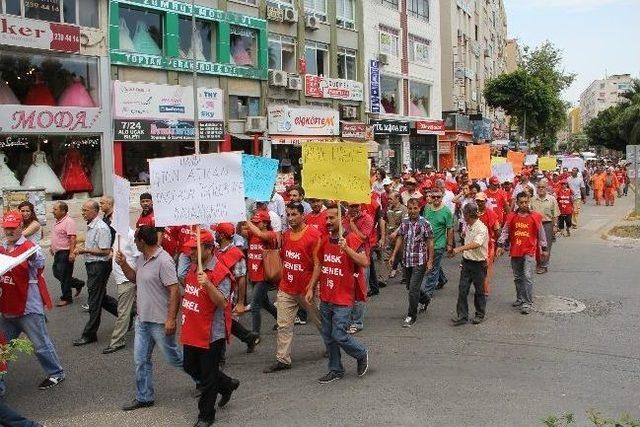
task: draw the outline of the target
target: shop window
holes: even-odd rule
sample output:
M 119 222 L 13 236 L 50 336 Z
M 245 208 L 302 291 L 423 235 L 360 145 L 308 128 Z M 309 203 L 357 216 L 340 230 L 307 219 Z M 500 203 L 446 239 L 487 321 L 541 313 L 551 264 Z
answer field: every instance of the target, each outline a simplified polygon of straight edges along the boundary
M 316 16 L 320 21 L 325 22 L 327 21 L 327 0 L 304 0 L 305 13 Z
M 397 57 L 399 56 L 399 32 L 396 30 L 388 27 L 380 26 L 379 39 L 379 49 L 380 53 L 385 53 Z
M 0 6 L 4 5 L 3 11 L 8 14 L 22 16 L 32 19 L 54 22 L 61 22 L 95 28 L 99 27 L 98 10 L 98 0 L 30 0 L 26 1 L 16 0 L 0 0 Z
M 194 146 L 193 141 L 164 141 L 142 142 L 133 142 L 131 141 L 122 143 L 122 149 L 124 153 L 122 166 L 125 177 L 134 185 L 140 185 L 149 184 L 149 167 L 148 159 L 167 157 L 194 155 Z M 207 151 L 201 151 L 203 154 Z
M 229 120 L 242 120 L 249 116 L 259 116 L 259 98 L 257 97 L 240 96 L 230 95 L 229 98 Z
M 336 7 L 336 15 L 337 25 L 342 28 L 353 29 L 355 28 L 355 4 L 354 0 L 337 0 Z
M 230 25 L 230 38 L 231 62 L 236 65 L 255 67 L 257 64 L 257 37 L 258 33 L 256 30 L 234 25 Z
M 382 75 L 380 77 L 381 105 L 384 113 L 391 114 L 401 114 L 400 105 L 400 79 L 388 76 Z
M 162 56 L 163 40 L 163 14 L 150 10 L 142 10 L 130 7 L 120 4 L 119 49 L 124 51 L 128 51 L 151 55 Z
M 305 55 L 307 70 L 307 74 L 311 74 L 321 76 L 329 76 L 328 61 L 328 45 L 319 42 L 307 41 L 305 48 Z
M 338 78 L 350 80 L 356 80 L 357 71 L 356 68 L 356 51 L 351 49 L 342 48 L 338 48 L 337 59 L 337 64 Z
M 410 35 L 409 40 L 409 57 L 410 61 L 424 65 L 430 65 L 430 41 L 416 36 Z
M 269 69 L 281 70 L 289 72 L 296 72 L 296 42 L 295 38 L 271 33 L 269 36 L 268 48 L 269 56 Z
M 57 54 L 37 54 L 0 50 L 0 104 L 19 104 L 30 105 L 63 106 L 96 107 L 100 106 L 99 91 L 99 80 L 98 59 L 84 56 Z
M 410 116 L 424 117 L 428 117 L 430 109 L 429 110 L 431 86 L 428 84 L 411 81 L 409 85 L 410 98 L 409 113 Z
M 215 41 L 215 27 L 213 23 L 196 20 L 196 32 L 195 39 L 192 41 L 192 20 L 188 17 L 179 17 L 179 55 L 181 58 L 192 59 L 194 50 L 195 50 L 197 60 L 202 61 L 215 62 L 216 58 L 214 51 Z

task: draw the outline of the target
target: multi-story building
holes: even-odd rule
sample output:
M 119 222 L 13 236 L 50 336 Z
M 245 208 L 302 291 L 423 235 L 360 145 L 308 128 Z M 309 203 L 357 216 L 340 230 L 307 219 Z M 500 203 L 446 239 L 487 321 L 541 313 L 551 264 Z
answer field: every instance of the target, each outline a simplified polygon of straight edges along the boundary
M 583 127 L 582 126 L 582 112 L 580 106 L 577 106 L 570 108 L 567 114 L 568 122 L 568 129 L 571 134 L 576 134 L 582 132 Z
M 594 80 L 580 96 L 581 117 L 583 126 L 598 115 L 598 113 L 623 101 L 622 94 L 631 89 L 633 79 L 630 74 L 623 74 L 619 75 L 612 75 L 604 79 Z
M 369 123 L 373 125 L 376 144 L 371 145 L 378 154 L 377 159 L 381 165 L 397 174 L 404 166 L 421 169 L 430 164 L 436 168 L 438 164 L 438 136 L 445 132 L 441 114 L 440 53 L 439 2 L 430 0 L 367 0 L 364 10 L 364 63 L 367 75 L 367 111 L 369 115 Z
M 514 71 L 521 65 L 522 57 L 519 45 L 517 39 L 507 39 L 505 47 L 505 64 L 506 72 L 509 73 Z
M 462 163 L 464 159 L 464 145 L 471 142 L 492 140 L 494 129 L 506 128 L 504 114 L 495 111 L 487 106 L 482 93 L 486 81 L 506 71 L 505 48 L 507 38 L 507 18 L 502 0 L 442 0 L 440 4 L 442 79 L 442 96 L 443 112 L 447 128 L 447 136 L 441 140 L 450 143 L 452 156 L 441 156 L 443 163 Z

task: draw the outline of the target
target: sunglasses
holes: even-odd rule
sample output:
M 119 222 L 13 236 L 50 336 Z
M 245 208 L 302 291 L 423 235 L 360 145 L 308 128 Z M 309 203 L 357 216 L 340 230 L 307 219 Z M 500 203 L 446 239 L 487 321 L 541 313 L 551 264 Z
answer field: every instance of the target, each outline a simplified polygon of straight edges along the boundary
M 435 198 L 440 199 L 442 198 L 442 195 L 431 195 L 431 198 Z

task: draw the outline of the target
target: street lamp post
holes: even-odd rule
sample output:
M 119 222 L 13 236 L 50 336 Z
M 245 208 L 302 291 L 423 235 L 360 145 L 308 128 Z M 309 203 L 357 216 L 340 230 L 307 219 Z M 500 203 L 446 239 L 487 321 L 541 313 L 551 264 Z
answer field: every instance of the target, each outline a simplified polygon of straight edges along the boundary
M 196 23 L 195 0 L 192 0 L 192 38 L 191 42 L 192 58 L 192 69 L 193 73 L 192 76 L 194 117 L 194 144 L 195 154 L 200 154 L 199 122 L 198 99 L 198 87 L 197 62 L 196 49 L 194 48 L 194 44 L 196 37 L 197 28 Z

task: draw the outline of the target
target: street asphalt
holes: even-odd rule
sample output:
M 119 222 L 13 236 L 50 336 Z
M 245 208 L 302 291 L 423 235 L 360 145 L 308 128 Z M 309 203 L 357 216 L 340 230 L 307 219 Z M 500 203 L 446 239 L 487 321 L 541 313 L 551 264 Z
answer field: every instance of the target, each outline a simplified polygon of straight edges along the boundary
M 344 379 L 324 386 L 316 381 L 327 371 L 321 338 L 311 325 L 295 327 L 292 370 L 266 375 L 261 370 L 274 360 L 275 340 L 271 319 L 263 314 L 263 339 L 255 354 L 245 354 L 245 346 L 235 339 L 227 352 L 226 373 L 242 381 L 228 406 L 217 412 L 216 424 L 255 426 L 387 425 L 416 426 L 541 426 L 545 416 L 569 412 L 576 414 L 578 427 L 589 425 L 584 412 L 592 407 L 612 417 L 626 412 L 640 418 L 640 280 L 640 246 L 605 241 L 600 236 L 609 224 L 620 219 L 631 209 L 632 196 L 620 199 L 615 207 L 595 207 L 590 201 L 583 211 L 580 227 L 570 238 L 559 237 L 554 245 L 549 273 L 535 276 L 535 294 L 571 297 L 586 304 L 585 311 L 575 314 L 553 314 L 533 313 L 524 317 L 510 307 L 516 297 L 507 256 L 496 263 L 493 291 L 488 301 L 487 319 L 483 324 L 452 327 L 459 275 L 459 259 L 444 261 L 449 281 L 411 330 L 400 327 L 407 310 L 407 292 L 397 278 L 368 303 L 365 330 L 356 336 L 369 348 L 370 370 L 362 379 L 355 375 L 355 360 L 342 356 L 347 372 Z M 66 370 L 67 378 L 60 386 L 40 392 L 36 385 L 45 377 L 34 356 L 25 356 L 11 364 L 7 380 L 7 403 L 25 415 L 48 426 L 192 426 L 197 415 L 194 387 L 187 375 L 168 365 L 156 350 L 154 360 L 155 407 L 125 413 L 119 408 L 135 397 L 132 333 L 125 350 L 109 355 L 101 355 L 113 327 L 113 317 L 104 311 L 98 343 L 78 348 L 71 344 L 80 334 L 87 316 L 79 306 L 86 301 L 86 290 L 72 306 L 49 312 L 49 330 Z M 50 289 L 56 299 L 60 294 L 58 282 L 52 277 L 49 258 L 47 276 Z M 84 277 L 84 265 L 76 263 L 76 277 Z M 108 293 L 115 296 L 115 286 L 111 282 Z

